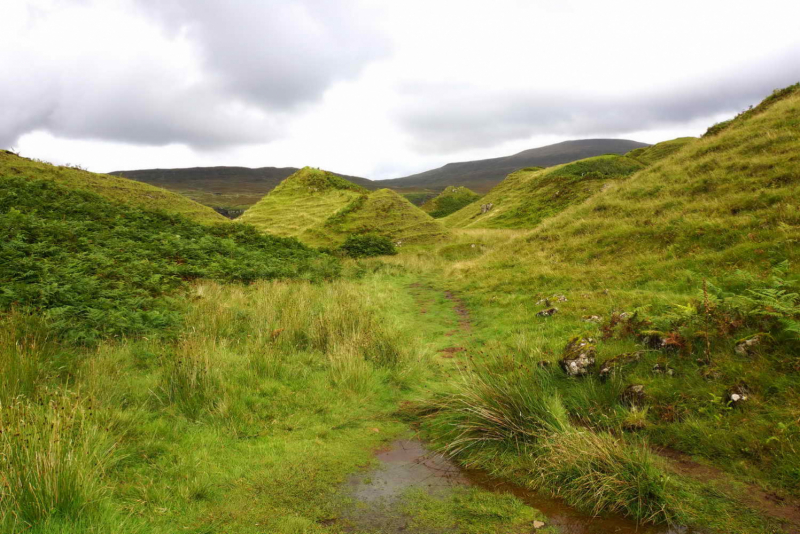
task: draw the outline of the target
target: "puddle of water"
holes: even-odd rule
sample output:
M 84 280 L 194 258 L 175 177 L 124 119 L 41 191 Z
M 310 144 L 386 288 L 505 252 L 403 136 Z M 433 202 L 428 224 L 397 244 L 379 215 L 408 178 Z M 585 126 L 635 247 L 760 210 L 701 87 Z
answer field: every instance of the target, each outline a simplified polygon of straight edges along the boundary
M 397 440 L 388 448 L 375 454 L 381 465 L 371 472 L 355 475 L 348 480 L 353 497 L 359 504 L 356 509 L 347 519 L 362 528 L 373 528 L 385 532 L 407 532 L 408 520 L 392 509 L 392 504 L 397 502 L 410 488 L 421 489 L 431 494 L 442 494 L 459 486 L 473 486 L 495 492 L 512 494 L 528 505 L 537 509 L 547 516 L 547 525 L 556 526 L 561 534 L 693 534 L 690 530 L 680 527 L 652 526 L 641 526 L 630 520 L 619 517 L 592 517 L 566 505 L 561 500 L 548 497 L 515 485 L 494 480 L 482 472 L 461 469 L 443 455 L 429 451 L 419 440 Z

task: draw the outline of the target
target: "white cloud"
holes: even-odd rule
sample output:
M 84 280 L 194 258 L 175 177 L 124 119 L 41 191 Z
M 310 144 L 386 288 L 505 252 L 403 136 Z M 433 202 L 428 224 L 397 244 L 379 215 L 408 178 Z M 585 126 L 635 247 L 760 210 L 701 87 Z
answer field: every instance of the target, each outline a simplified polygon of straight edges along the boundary
M 614 136 L 652 142 L 681 135 L 696 135 L 720 117 L 756 103 L 772 89 L 800 80 L 800 3 L 787 0 L 765 0 L 757 4 L 716 0 L 674 1 L 670 5 L 627 1 L 459 1 L 297 0 L 191 2 L 187 0 L 13 1 L 2 15 L 13 24 L 0 38 L 0 144 L 15 144 L 29 156 L 85 165 L 96 170 L 205 165 L 290 166 L 312 165 L 374 178 L 396 177 L 454 161 L 498 156 L 569 138 Z

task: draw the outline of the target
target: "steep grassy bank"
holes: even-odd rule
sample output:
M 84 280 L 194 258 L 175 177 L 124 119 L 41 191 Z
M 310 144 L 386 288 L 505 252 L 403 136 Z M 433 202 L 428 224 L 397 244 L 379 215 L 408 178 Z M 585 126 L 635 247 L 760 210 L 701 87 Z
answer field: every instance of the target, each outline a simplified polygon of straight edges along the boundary
M 478 202 L 472 203 L 442 220 L 448 227 L 459 228 L 533 228 L 542 221 L 582 202 L 604 188 L 610 187 L 613 182 L 629 176 L 644 168 L 644 164 L 626 156 L 607 155 L 582 160 L 559 167 L 543 169 L 536 168 L 524 169 L 511 174 Z M 490 211 L 481 210 L 481 205 L 492 204 Z
M 109 200 L 144 209 L 159 210 L 174 214 L 179 214 L 197 222 L 206 223 L 224 223 L 228 220 L 209 207 L 200 204 L 180 194 L 132 180 L 108 175 L 92 173 L 76 167 L 57 166 L 44 162 L 21 157 L 8 151 L 0 150 L 0 176 L 52 181 L 68 189 L 90 191 Z

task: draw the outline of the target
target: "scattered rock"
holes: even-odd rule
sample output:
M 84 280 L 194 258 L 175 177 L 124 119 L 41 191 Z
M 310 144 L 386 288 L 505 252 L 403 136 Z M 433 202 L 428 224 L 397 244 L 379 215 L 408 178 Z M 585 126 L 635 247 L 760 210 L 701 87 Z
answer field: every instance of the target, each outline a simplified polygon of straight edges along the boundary
M 563 295 L 555 295 L 551 298 L 554 298 L 556 302 L 566 302 L 569 300 Z
M 646 403 L 647 397 L 645 393 L 645 386 L 640 384 L 630 385 L 620 394 L 620 400 L 625 406 L 641 408 Z
M 536 302 L 536 305 L 539 306 L 543 305 L 547 307 L 550 307 L 551 305 L 550 300 L 546 298 L 542 299 Z
M 533 528 L 537 530 L 542 528 L 546 525 L 544 522 L 536 520 L 536 521 L 533 522 Z
M 642 351 L 635 351 L 637 352 L 624 353 L 605 361 L 601 367 L 598 374 L 601 380 L 605 381 L 618 371 L 622 366 L 628 363 L 639 361 L 643 353 Z
M 750 338 L 744 339 L 737 342 L 734 350 L 736 354 L 744 356 L 750 356 L 754 355 L 756 348 L 760 345 L 761 341 L 761 335 L 755 335 Z
M 553 307 L 541 311 L 536 314 L 537 316 L 542 317 L 549 317 L 557 313 L 559 308 Z
M 482 204 L 481 207 L 481 214 L 484 214 L 490 211 L 493 207 L 493 203 L 489 203 L 485 204 Z
M 568 343 L 563 352 L 563 356 L 560 361 L 560 365 L 569 376 L 582 376 L 588 374 L 591 367 L 595 366 L 596 350 L 595 341 L 591 338 L 585 338 L 575 337 Z
M 741 384 L 736 386 L 735 386 L 728 391 L 726 395 L 726 400 L 731 406 L 740 405 L 748 401 L 749 399 L 749 390 L 745 385 Z
M 582 321 L 587 322 L 595 323 L 599 323 L 603 320 L 601 316 L 595 315 L 588 315 L 582 317 Z
M 642 341 L 644 345 L 651 349 L 658 350 L 666 347 L 665 339 L 660 332 L 654 331 L 647 331 L 643 333 Z
M 665 374 L 671 377 L 675 375 L 675 370 L 667 365 L 660 363 L 656 363 L 651 370 L 655 374 Z

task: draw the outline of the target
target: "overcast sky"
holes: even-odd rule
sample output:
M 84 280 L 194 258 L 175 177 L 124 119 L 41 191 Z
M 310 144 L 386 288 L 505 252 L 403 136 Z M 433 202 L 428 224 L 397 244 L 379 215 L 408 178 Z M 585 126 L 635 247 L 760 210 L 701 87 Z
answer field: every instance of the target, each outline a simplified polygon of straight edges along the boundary
M 717 1 L 485 0 L 3 0 L 0 15 L 0 147 L 14 148 L 25 156 L 81 165 L 97 172 L 145 168 L 223 165 L 266 166 L 313 166 L 376 179 L 402 176 L 451 162 L 499 156 L 568 139 L 610 137 L 652 142 L 702 133 L 707 126 L 756 103 L 774 89 L 800 81 L 800 0 Z

